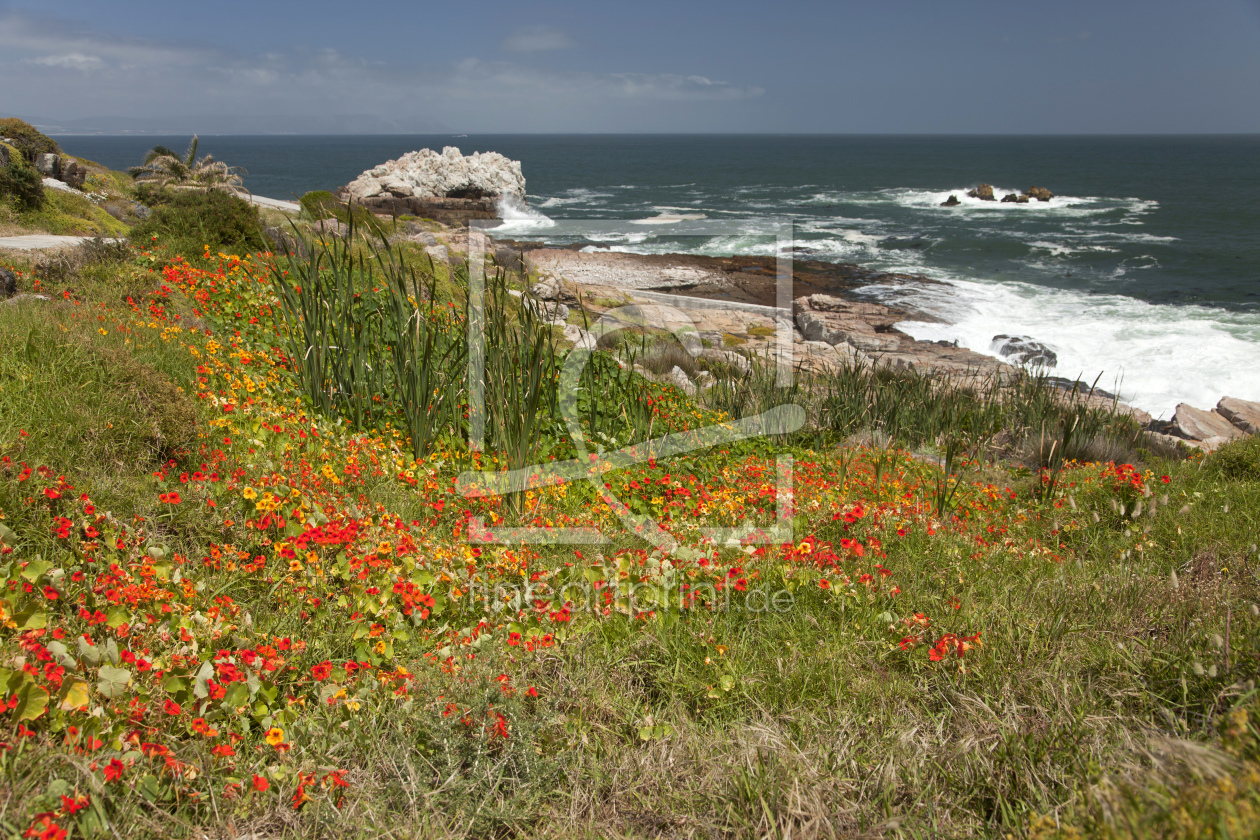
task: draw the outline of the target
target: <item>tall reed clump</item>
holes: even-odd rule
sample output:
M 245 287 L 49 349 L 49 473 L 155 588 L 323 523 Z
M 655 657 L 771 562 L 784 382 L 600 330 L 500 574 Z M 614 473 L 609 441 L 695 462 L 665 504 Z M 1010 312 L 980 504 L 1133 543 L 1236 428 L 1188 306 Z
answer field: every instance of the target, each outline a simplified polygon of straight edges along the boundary
M 306 246 L 287 258 L 287 272 L 278 263 L 271 266 L 273 285 L 279 298 L 293 367 L 302 391 L 317 412 L 346 418 L 356 428 L 379 428 L 386 418 L 399 419 L 410 435 L 413 455 L 420 458 L 444 434 L 457 434 L 463 429 L 463 365 L 467 352 L 467 337 L 460 314 L 434 301 L 432 264 L 427 272 L 417 272 L 385 241 L 356 249 L 353 223 L 347 236 L 305 241 Z

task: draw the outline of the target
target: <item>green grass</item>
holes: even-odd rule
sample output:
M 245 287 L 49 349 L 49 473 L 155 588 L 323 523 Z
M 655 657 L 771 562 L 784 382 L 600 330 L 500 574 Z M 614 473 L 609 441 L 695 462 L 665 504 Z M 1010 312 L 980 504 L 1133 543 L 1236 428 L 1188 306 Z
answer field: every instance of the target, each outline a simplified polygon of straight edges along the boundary
M 453 676 L 428 660 L 406 663 L 423 676 L 405 702 L 364 704 L 359 715 L 312 711 L 302 720 L 301 760 L 347 769 L 352 786 L 340 811 L 324 803 L 295 812 L 284 799 L 147 802 L 140 794 L 109 794 L 85 758 L 60 749 L 52 735 L 18 739 L 8 721 L 0 758 L 0 829 L 19 836 L 35 812 L 60 808 L 62 793 L 89 792 L 118 836 L 413 837 L 896 837 L 1175 838 L 1256 836 L 1260 803 L 1260 745 L 1255 684 L 1260 663 L 1260 440 L 1233 442 L 1207 458 L 1165 460 L 1157 453 L 1123 449 L 1153 473 L 1143 494 L 1062 462 L 1053 493 L 1037 493 L 1040 466 L 1057 462 L 1028 440 L 1044 425 L 1060 440 L 1077 415 L 1034 382 L 1017 383 L 991 415 L 983 391 L 941 388 L 906 374 L 853 369 L 817 391 L 777 392 L 765 371 L 757 369 L 718 397 L 736 415 L 794 398 L 814 407 L 820 433 L 700 452 L 655 468 L 638 465 L 605 476 L 613 484 L 694 473 L 717 492 L 725 470 L 740 475 L 747 455 L 791 454 L 800 470 L 800 520 L 825 542 L 879 534 L 901 593 L 893 604 L 852 603 L 842 610 L 810 580 L 793 579 L 780 564 L 748 557 L 745 573 L 770 588 L 792 589 L 792 607 L 782 612 L 703 611 L 582 623 L 558 646 L 531 656 L 495 641 L 455 651 Z M 46 277 L 49 292 L 65 287 L 78 302 L 0 307 L 0 455 L 63 473 L 119 518 L 156 520 L 173 545 L 195 559 L 244 532 L 213 530 L 221 520 L 192 505 L 165 520 L 154 511 L 152 471 L 169 457 L 192 463 L 216 416 L 195 400 L 198 360 L 158 332 L 117 330 L 124 288 L 144 307 L 159 289 L 145 262 L 98 255 Z M 309 638 L 312 661 L 349 655 L 345 628 L 280 608 L 262 583 L 206 567 L 196 577 L 212 591 L 230 594 L 260 633 Z M 427 520 L 434 492 L 396 482 L 391 469 L 345 487 L 345 503 Z M 916 611 L 956 634 L 982 631 L 982 646 L 958 661 L 936 662 L 898 645 Z M 1009 431 L 1005 444 L 953 462 L 952 477 L 906 451 L 912 445 L 935 451 L 952 438 L 989 442 Z M 941 515 L 876 525 L 908 493 L 931 499 L 939 483 L 959 489 Z M 450 702 L 478 717 L 496 710 L 512 722 L 512 739 L 488 743 L 442 711 Z M 35 521 L 19 484 L 0 471 L 0 510 L 14 531 Z M 283 472 L 273 447 L 247 442 L 240 468 Z M 530 568 L 563 568 L 574 548 L 543 546 Z M 838 495 L 810 508 L 811 476 L 830 474 Z M 548 513 L 580 515 L 593 499 L 576 489 Z M 501 376 L 533 349 L 502 337 Z M 907 449 L 842 443 L 863 428 Z M 624 534 L 609 545 L 581 549 L 588 557 L 642 544 Z M 852 526 L 830 515 L 859 501 L 868 515 Z M 207 746 L 192 740 L 183 760 L 211 767 Z M 591 380 L 581 408 L 598 413 L 600 386 Z M 532 445 L 524 427 L 502 432 L 506 444 Z M 498 674 L 540 695 L 499 691 Z M 312 461 L 333 444 L 306 443 Z

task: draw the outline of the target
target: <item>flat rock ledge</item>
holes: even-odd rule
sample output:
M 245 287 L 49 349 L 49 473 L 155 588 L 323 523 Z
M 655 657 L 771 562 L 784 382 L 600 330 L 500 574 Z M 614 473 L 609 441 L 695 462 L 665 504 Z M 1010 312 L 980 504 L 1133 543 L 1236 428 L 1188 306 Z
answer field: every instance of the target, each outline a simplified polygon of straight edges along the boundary
M 1002 360 L 945 342 L 919 341 L 897 329 L 898 322 L 937 320 L 926 313 L 873 302 L 859 294 L 863 286 L 936 282 L 916 275 L 891 275 L 853 265 L 796 259 L 792 261 L 794 298 L 784 309 L 777 306 L 777 262 L 771 257 L 708 257 L 689 255 L 645 255 L 548 247 L 520 242 L 508 244 L 523 251 L 524 268 L 538 278 L 530 293 L 540 300 L 562 302 L 586 318 L 580 337 L 601 335 L 626 326 L 647 327 L 674 333 L 689 352 L 745 371 L 751 358 L 772 361 L 781 357 L 779 339 L 790 336 L 790 360 L 793 367 L 816 372 L 854 362 L 875 363 L 967 380 L 1013 376 L 1018 368 Z M 1118 410 L 1145 425 L 1152 419 L 1143 411 L 1118 403 Z M 1093 394 L 1088 401 L 1106 409 L 1112 405 L 1111 395 Z
M 1260 436 L 1260 403 L 1227 396 L 1221 399 L 1213 410 L 1205 410 L 1183 403 L 1176 407 L 1172 420 L 1166 423 L 1150 423 L 1151 433 L 1167 442 L 1175 442 L 1206 452 L 1211 452 L 1225 444 L 1248 436 Z

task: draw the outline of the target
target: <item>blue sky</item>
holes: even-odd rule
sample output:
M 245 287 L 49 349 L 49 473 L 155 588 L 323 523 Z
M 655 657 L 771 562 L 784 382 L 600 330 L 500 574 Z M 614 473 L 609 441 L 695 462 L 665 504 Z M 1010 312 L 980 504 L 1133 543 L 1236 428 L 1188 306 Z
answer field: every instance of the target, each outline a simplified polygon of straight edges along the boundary
M 196 130 L 213 134 L 216 115 L 244 115 L 283 131 L 311 115 L 363 115 L 410 128 L 430 125 L 458 132 L 695 132 L 994 133 L 1260 132 L 1260 0 L 1047 0 L 870 0 L 864 3 L 635 2 L 619 4 L 491 2 L 463 3 L 225 0 L 209 4 L 148 0 L 0 0 L 0 113 L 44 119 L 194 117 Z

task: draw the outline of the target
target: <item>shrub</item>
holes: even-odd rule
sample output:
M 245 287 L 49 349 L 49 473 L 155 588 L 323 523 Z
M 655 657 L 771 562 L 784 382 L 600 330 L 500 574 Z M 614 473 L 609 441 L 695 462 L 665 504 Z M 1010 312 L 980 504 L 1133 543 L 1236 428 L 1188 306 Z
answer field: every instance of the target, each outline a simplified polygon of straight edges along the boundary
M 61 150 L 56 141 L 39 132 L 35 127 L 20 119 L 14 117 L 0 118 L 0 137 L 8 138 L 12 146 L 18 149 L 29 163 L 33 163 L 38 155 L 48 153 L 60 154 Z
M 317 220 L 333 218 L 338 218 L 339 210 L 344 216 L 344 211 L 340 203 L 330 191 L 309 191 L 298 200 L 305 214 L 313 220 Z
M 0 200 L 12 195 L 18 210 L 35 210 L 43 206 L 45 199 L 42 178 L 36 170 L 19 155 L 11 153 L 8 165 L 0 168 Z
M 1207 462 L 1213 468 L 1225 479 L 1260 481 L 1260 437 L 1250 436 L 1225 445 L 1210 455 Z
M 164 238 L 168 248 L 187 255 L 199 255 L 205 246 L 217 251 L 248 252 L 267 248 L 262 225 L 256 207 L 230 193 L 221 190 L 149 192 L 145 197 L 157 205 L 148 218 L 132 229 L 132 239 L 139 242 L 156 235 Z

